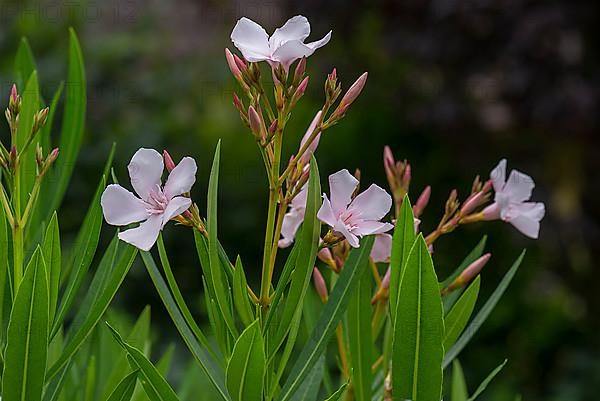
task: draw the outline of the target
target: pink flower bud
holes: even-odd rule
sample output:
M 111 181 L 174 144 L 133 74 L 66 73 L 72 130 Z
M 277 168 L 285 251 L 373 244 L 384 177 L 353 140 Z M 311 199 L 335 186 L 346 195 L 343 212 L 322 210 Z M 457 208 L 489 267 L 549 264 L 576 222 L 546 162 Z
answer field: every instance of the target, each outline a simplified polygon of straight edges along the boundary
M 366 72 L 361 75 L 349 89 L 341 100 L 340 105 L 351 105 L 361 93 L 367 81 L 368 73 Z
M 487 253 L 482 256 L 470 264 L 459 276 L 456 281 L 460 282 L 461 285 L 464 285 L 468 283 L 479 274 L 482 269 L 488 262 L 491 257 L 491 253 Z
M 428 204 L 428 203 L 430 199 L 431 191 L 431 187 L 427 186 L 423 191 L 419 197 L 413 209 L 414 215 L 417 217 L 421 215 Z
M 317 255 L 319 259 L 320 260 L 324 263 L 331 267 L 332 266 L 336 267 L 335 266 L 335 260 L 329 248 L 322 248 L 318 253 Z
M 270 134 L 274 134 L 276 132 L 278 125 L 278 121 L 276 118 L 271 124 L 268 130 Z
M 294 99 L 297 101 L 299 98 L 303 96 L 305 92 L 309 81 L 309 77 L 307 75 L 298 86 L 294 95 Z
M 52 150 L 49 156 L 49 157 L 52 161 L 56 160 L 59 154 L 59 148 L 57 147 Z
M 248 110 L 248 116 L 251 129 L 255 137 L 259 138 L 259 139 L 263 137 L 262 122 L 260 117 L 254 108 L 254 107 L 250 106 Z
M 315 267 L 313 270 L 313 280 L 316 291 L 319 296 L 323 302 L 326 302 L 328 297 L 328 293 L 326 284 L 324 279 L 319 270 Z
M 167 167 L 168 172 L 170 172 L 175 168 L 175 164 L 171 156 L 167 150 L 163 150 L 163 157 L 164 159 L 166 169 Z
M 405 171 L 404 169 L 403 182 L 405 187 L 408 188 L 409 185 L 411 180 L 412 175 L 411 166 L 410 164 L 406 164 Z
M 381 288 L 384 289 L 389 289 L 391 271 L 389 266 L 381 282 Z
M 461 214 L 464 216 L 471 214 L 481 203 L 484 197 L 485 197 L 485 193 L 481 192 L 477 192 L 477 193 L 471 196 L 466 200 L 461 209 Z
M 235 59 L 233 55 L 228 48 L 225 48 L 225 53 L 227 62 L 230 69 L 232 73 L 236 79 L 241 79 L 242 74 L 239 68 L 236 63 Z
M 337 79 L 337 74 L 335 66 L 330 74 L 328 74 L 328 80 L 331 81 L 336 81 Z
M 242 72 L 246 70 L 247 66 L 246 62 L 238 56 L 235 54 L 233 54 L 233 57 L 236 65 L 239 71 Z
M 297 63 L 294 74 L 294 79 L 296 82 L 301 79 L 305 72 L 306 66 L 306 57 L 304 57 L 300 59 L 301 60 Z
M 18 98 L 18 94 L 16 84 L 13 84 L 12 89 L 11 87 L 10 99 L 11 101 L 16 102 Z

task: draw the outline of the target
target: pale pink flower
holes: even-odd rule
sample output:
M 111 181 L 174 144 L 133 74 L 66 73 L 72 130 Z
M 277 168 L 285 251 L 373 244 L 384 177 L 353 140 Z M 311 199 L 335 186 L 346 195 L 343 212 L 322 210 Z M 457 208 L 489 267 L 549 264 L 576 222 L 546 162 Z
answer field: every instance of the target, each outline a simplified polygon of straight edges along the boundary
M 392 247 L 392 235 L 385 233 L 383 234 L 377 234 L 374 243 L 370 256 L 375 263 L 388 263 L 390 262 Z M 413 222 L 414 228 L 415 233 L 418 233 L 421 220 L 415 217 Z
M 131 192 L 119 185 L 113 184 L 107 187 L 101 197 L 101 204 L 105 220 L 111 225 L 124 226 L 134 223 L 141 222 L 140 226 L 118 233 L 120 239 L 142 250 L 147 251 L 154 245 L 161 230 L 169 220 L 185 212 L 193 204 L 190 198 L 180 195 L 189 192 L 195 181 L 195 176 L 197 169 L 196 162 L 190 157 L 185 157 L 172 170 L 164 186 L 160 183 L 164 166 L 162 154 L 153 149 L 140 148 L 134 155 L 128 167 L 131 183 L 139 198 Z
M 493 220 L 500 219 L 510 223 L 527 236 L 536 239 L 538 238 L 541 220 L 545 214 L 545 207 L 544 203 L 534 202 L 528 202 L 535 186 L 533 179 L 527 175 L 516 170 L 512 170 L 506 181 L 506 159 L 502 159 L 499 163 L 492 171 L 490 175 L 495 193 L 494 203 L 483 210 L 483 213 L 486 220 Z
M 278 245 L 281 249 L 287 247 L 293 243 L 297 231 L 304 219 L 307 199 L 308 189 L 306 184 L 297 195 L 293 198 L 288 211 L 284 216 L 281 231 L 282 238 L 279 240 Z
M 273 67 L 281 63 L 286 71 L 295 60 L 312 55 L 315 50 L 327 44 L 331 37 L 331 31 L 320 40 L 309 43 L 303 43 L 310 33 L 310 25 L 305 16 L 296 16 L 291 18 L 281 27 L 276 29 L 270 37 L 260 25 L 250 19 L 243 17 L 237 22 L 231 34 L 231 39 L 234 44 L 242 53 L 245 59 L 250 62 L 266 61 Z
M 334 231 L 343 235 L 351 246 L 355 248 L 359 246 L 359 237 L 368 235 L 385 233 L 394 227 L 391 223 L 379 222 L 389 211 L 392 205 L 392 198 L 385 190 L 374 184 L 353 199 L 352 195 L 360 182 L 345 169 L 329 176 L 331 200 L 324 194 L 324 201 L 317 215 L 320 220 L 329 225 Z

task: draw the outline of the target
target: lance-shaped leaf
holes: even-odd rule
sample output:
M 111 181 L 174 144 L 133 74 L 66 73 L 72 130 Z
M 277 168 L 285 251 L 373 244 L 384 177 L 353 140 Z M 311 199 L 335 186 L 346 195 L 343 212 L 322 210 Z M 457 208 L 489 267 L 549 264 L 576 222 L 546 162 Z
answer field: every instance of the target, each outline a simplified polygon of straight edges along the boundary
M 444 330 L 442 306 L 438 282 L 426 242 L 420 233 L 409 254 L 404 274 L 400 281 L 399 302 L 396 309 L 396 315 L 394 321 L 394 334 L 392 352 L 392 385 L 394 398 L 400 400 L 407 399 L 417 401 L 437 401 L 441 400 L 442 380 L 442 370 L 441 366 L 444 353 L 442 343 Z
M 468 400 L 469 401 L 475 401 L 487 387 L 489 384 L 502 369 L 503 369 L 507 362 L 507 360 L 505 360 L 489 374 L 478 387 L 475 392 Z
M 118 332 L 107 323 L 106 323 L 117 342 L 124 348 L 128 355 L 128 359 L 132 367 L 139 371 L 139 378 L 147 395 L 151 401 L 179 401 L 177 396 L 173 389 L 156 368 L 140 350 L 126 343 L 122 338 Z
M 389 289 L 390 293 L 389 299 L 391 316 L 393 320 L 396 314 L 395 310 L 398 303 L 399 290 L 400 282 L 404 273 L 405 268 L 409 253 L 414 243 L 416 237 L 414 226 L 414 219 L 411 205 L 407 194 L 403 200 L 398 219 L 394 230 L 392 242 L 392 250 L 389 268 L 390 268 L 390 285 Z
M 458 360 L 455 360 L 453 364 L 453 368 L 451 390 L 451 401 L 468 401 L 468 393 L 466 384 L 462 368 Z
M 474 309 L 478 296 L 480 285 L 480 276 L 478 276 L 469 286 L 444 319 L 445 326 L 444 343 L 444 349 L 447 350 L 453 345 L 464 329 Z
M 523 251 L 503 278 L 497 287 L 473 319 L 453 346 L 446 353 L 443 363 L 444 370 L 458 355 L 471 339 L 485 321 L 496 305 L 499 300 L 502 296 L 516 273 L 525 255 L 525 249 Z
M 368 260 L 375 236 L 369 236 L 362 239 L 360 248 L 352 250 L 344 266 L 324 308 L 308 340 L 299 355 L 289 374 L 288 378 L 284 384 L 277 400 L 282 401 L 290 400 L 293 395 L 323 353 L 329 340 L 334 333 L 338 324 L 346 311 L 353 292 L 356 288 L 357 283 L 368 265 Z
M 219 256 L 219 244 L 217 238 L 217 231 L 218 227 L 217 220 L 218 186 L 219 178 L 220 150 L 220 140 L 216 148 L 209 180 L 207 203 L 207 220 L 209 259 L 212 283 L 217 305 L 219 307 L 220 313 L 227 327 L 235 339 L 239 335 L 232 316 L 232 306 L 229 301 L 229 288 L 225 284 L 225 278 L 223 275 L 223 270 Z
M 357 401 L 371 401 L 371 395 L 373 349 L 371 323 L 372 317 L 371 294 L 371 278 L 369 270 L 365 270 L 351 299 L 348 307 L 347 316 L 347 339 L 350 361 L 352 372 L 351 376 L 352 380 L 354 399 Z
M 56 310 L 58 297 L 62 259 L 61 256 L 61 250 L 59 230 L 57 214 L 54 213 L 46 230 L 43 245 L 43 253 L 48 275 L 49 293 L 49 321 L 52 324 Z
M 25 271 L 24 277 L 17 291 L 8 326 L 7 340 L 2 381 L 2 395 L 5 400 L 12 401 L 41 401 L 45 379 L 48 339 L 48 285 L 45 265 L 40 247 L 37 247 Z
M 248 294 L 247 283 L 242 263 L 239 255 L 236 261 L 233 279 L 233 299 L 235 307 L 241 319 L 245 326 L 249 326 L 254 319 L 254 315 Z
M 12 281 L 8 273 L 9 271 L 9 260 L 8 256 L 9 250 L 8 244 L 9 245 L 6 215 L 3 207 L 0 207 L 0 320 L 3 321 L 8 320 L 9 308 L 4 309 L 4 301 L 7 289 L 9 292 L 10 299 L 13 299 L 12 294 Z M 0 343 L 3 343 L 5 330 L 4 325 L 0 325 Z
M 324 401 L 339 401 L 344 393 L 346 389 L 348 384 L 346 383 L 343 384 L 343 385 L 330 396 Z
M 138 372 L 137 370 L 124 377 L 118 384 L 114 389 L 114 390 L 106 400 L 107 401 L 130 401 L 136 386 L 137 380 Z
M 26 38 L 24 36 L 20 41 L 15 58 L 14 64 L 14 68 L 16 75 L 17 79 L 16 83 L 18 87 L 22 88 L 36 68 L 34 57 L 30 46 Z
M 321 384 L 323 380 L 325 365 L 325 354 L 319 360 L 308 376 L 307 376 L 302 384 L 293 396 L 292 401 L 316 401 Z
M 261 400 L 263 396 L 263 392 L 265 368 L 265 359 L 264 344 L 258 319 L 244 330 L 237 340 L 227 367 L 226 380 L 228 389 L 233 401 Z

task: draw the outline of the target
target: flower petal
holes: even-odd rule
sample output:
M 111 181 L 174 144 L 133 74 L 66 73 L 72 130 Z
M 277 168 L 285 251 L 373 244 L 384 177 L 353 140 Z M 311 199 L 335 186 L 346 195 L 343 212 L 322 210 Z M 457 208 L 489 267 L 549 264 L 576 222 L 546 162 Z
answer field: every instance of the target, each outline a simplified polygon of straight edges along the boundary
M 271 58 L 273 61 L 280 62 L 284 67 L 287 70 L 292 63 L 296 60 L 303 57 L 308 57 L 315 51 L 309 47 L 301 41 L 297 40 L 291 40 L 284 43 L 276 49 L 273 53 Z
M 126 225 L 147 219 L 150 214 L 148 213 L 145 202 L 138 198 L 132 193 L 119 185 L 111 184 L 104 191 L 101 198 L 101 204 L 105 220 L 108 224 L 120 226 Z
M 512 170 L 502 192 L 508 196 L 511 202 L 522 202 L 530 199 L 533 189 L 535 186 L 533 179 L 529 176 L 523 173 L 516 170 Z
M 370 256 L 375 263 L 387 263 L 390 261 L 392 244 L 392 236 L 389 234 L 381 234 L 376 236 L 371 252 Z
M 355 223 L 356 227 L 351 230 L 354 234 L 361 236 L 375 234 L 379 234 L 384 233 L 390 230 L 394 227 L 392 224 L 375 221 L 359 221 Z
M 335 215 L 330 202 L 326 195 L 323 195 L 324 200 L 322 205 L 317 214 L 317 218 L 321 221 L 327 224 L 331 227 L 334 227 L 337 221 L 337 219 Z
M 515 205 L 511 205 L 509 209 L 503 217 L 503 220 L 509 222 L 525 235 L 531 238 L 537 239 L 539 232 L 541 219 L 545 216 L 545 206 L 543 203 L 527 202 Z
M 145 222 L 141 223 L 138 227 L 121 232 L 118 235 L 119 239 L 132 245 L 143 251 L 149 251 L 156 241 L 160 232 L 162 226 L 163 216 L 162 214 L 156 214 L 150 216 Z
M 359 182 L 354 176 L 349 173 L 347 169 L 344 169 L 329 176 L 329 180 L 331 199 L 331 208 L 336 219 L 347 208 L 351 201 L 351 197 Z
M 352 212 L 352 214 L 365 220 L 378 220 L 384 217 L 389 212 L 392 205 L 392 198 L 384 189 L 374 184 L 372 184 L 369 188 L 358 195 L 351 203 L 348 209 Z
M 231 34 L 231 39 L 234 44 L 242 53 L 245 59 L 251 62 L 256 62 L 265 60 L 269 58 L 270 54 L 268 34 L 266 32 L 259 24 L 243 16 L 236 24 Z
M 163 216 L 163 220 L 162 227 L 170 220 L 186 211 L 191 206 L 192 202 L 190 198 L 185 197 L 181 196 L 178 196 L 171 199 L 165 209 Z
M 195 160 L 190 157 L 184 157 L 175 167 L 171 172 L 164 187 L 164 192 L 169 199 L 174 197 L 190 191 L 196 179 L 197 166 Z
M 506 166 L 507 162 L 506 159 L 502 159 L 495 168 L 491 171 L 490 176 L 491 181 L 492 179 L 493 186 L 495 191 L 498 192 L 502 191 L 506 180 Z
M 311 156 L 316 150 L 318 146 L 321 134 L 320 132 L 319 132 L 308 147 L 305 153 L 301 156 L 299 160 L 302 165 L 307 164 L 310 160 Z M 315 128 L 321 117 L 322 112 L 320 109 L 316 114 L 309 126 L 301 141 L 300 148 L 302 148 L 308 140 Z
M 357 248 L 359 247 L 359 240 L 357 236 L 348 230 L 344 223 L 340 221 L 338 221 L 333 228 L 333 230 L 338 232 L 341 233 L 352 247 Z
M 271 49 L 276 49 L 287 41 L 294 40 L 304 41 L 310 35 L 310 25 L 306 17 L 298 15 L 291 18 L 281 27 L 276 29 L 273 34 L 269 39 L 269 45 Z
M 306 44 L 309 48 L 311 48 L 313 52 L 318 49 L 324 46 L 330 41 L 332 33 L 332 31 L 329 31 L 323 38 L 317 41 Z
M 131 183 L 137 194 L 144 200 L 148 200 L 150 191 L 156 189 L 161 183 L 161 178 L 164 166 L 162 154 L 153 149 L 140 148 L 133 156 L 128 166 Z
M 283 238 L 279 240 L 278 245 L 279 247 L 284 248 L 288 246 L 293 242 L 298 229 L 302 223 L 304 219 L 304 210 L 293 209 L 293 210 L 285 214 L 284 217 L 281 230 L 281 234 Z

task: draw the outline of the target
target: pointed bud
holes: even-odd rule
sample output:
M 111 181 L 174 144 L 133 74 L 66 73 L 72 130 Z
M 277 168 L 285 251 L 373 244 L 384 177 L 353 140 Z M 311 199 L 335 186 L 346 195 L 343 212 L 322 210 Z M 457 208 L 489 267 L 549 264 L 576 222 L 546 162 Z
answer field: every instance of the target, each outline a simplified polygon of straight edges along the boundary
M 295 104 L 304 94 L 306 90 L 309 81 L 309 77 L 307 75 L 298 86 L 293 96 L 292 100 L 292 104 Z
M 328 74 L 328 80 L 331 81 L 337 81 L 337 72 L 335 66 L 330 74 Z
M 238 70 L 241 72 L 245 71 L 247 68 L 248 67 L 246 62 L 238 56 L 235 54 L 233 54 L 234 63 L 236 64 Z
M 51 164 L 52 163 L 58 158 L 59 154 L 59 148 L 57 147 L 52 150 L 48 158 Z
M 13 84 L 11 89 L 10 100 L 11 101 L 16 102 L 18 98 L 18 94 L 16 84 Z
M 476 260 L 469 265 L 445 290 L 445 293 L 447 293 L 464 286 L 471 282 L 481 271 L 482 269 L 488 262 L 491 257 L 491 253 L 487 253 Z
M 8 109 L 9 109 L 11 113 L 13 118 L 16 118 L 20 111 L 21 103 L 21 98 L 18 94 L 17 89 L 15 84 L 14 83 L 11 89 L 11 93 L 9 99 L 9 104 Z
M 163 157 L 165 165 L 166 168 L 169 173 L 175 168 L 175 164 L 171 156 L 167 150 L 163 150 Z
M 411 166 L 410 164 L 406 164 L 404 171 L 403 178 L 403 186 L 406 192 L 408 191 L 408 188 L 410 184 L 412 176 Z
M 243 103 L 236 93 L 233 93 L 233 103 L 236 108 L 241 113 L 245 115 L 246 113 L 244 109 L 245 109 Z
M 328 295 L 327 286 L 324 279 L 319 270 L 315 267 L 313 270 L 313 280 L 316 291 L 319 296 L 323 302 L 327 302 Z
M 368 73 L 366 72 L 362 74 L 348 90 L 342 99 L 339 105 L 351 105 L 361 93 L 367 81 Z
M 419 217 L 423 212 L 426 207 L 427 206 L 430 199 L 431 191 L 431 187 L 427 186 L 423 191 L 419 197 L 413 208 L 413 210 L 415 217 Z
M 282 85 L 277 85 L 275 89 L 275 99 L 277 110 L 281 110 L 283 109 L 285 100 L 284 97 L 283 89 Z
M 36 143 L 36 148 L 35 152 L 36 162 L 37 165 L 40 170 L 43 168 L 45 160 L 44 160 L 42 148 L 39 144 L 40 143 Z
M 296 83 L 300 81 L 304 75 L 306 67 L 306 57 L 302 57 L 298 62 L 295 69 L 294 74 L 294 82 Z
M 461 209 L 460 213 L 464 216 L 471 214 L 476 208 L 482 204 L 482 202 L 486 195 L 482 192 L 477 192 L 468 198 L 463 205 Z
M 248 110 L 248 116 L 250 127 L 253 133 L 257 140 L 261 140 L 264 136 L 262 127 L 262 123 L 261 119 L 259 115 L 256 111 L 253 106 L 250 106 Z
M 45 124 L 47 120 L 49 109 L 50 108 L 46 107 L 35 114 L 34 119 L 32 131 L 34 134 L 38 132 Z
M 268 130 L 270 135 L 273 135 L 276 131 L 278 127 L 278 121 L 276 118 L 270 125 Z
M 337 266 L 334 258 L 329 248 L 322 248 L 318 253 L 317 255 L 319 259 L 320 260 L 324 263 L 331 268 L 335 270 Z
M 231 72 L 233 75 L 237 80 L 241 80 L 242 78 L 242 74 L 237 64 L 233 55 L 229 49 L 225 47 L 225 53 L 227 62 Z

